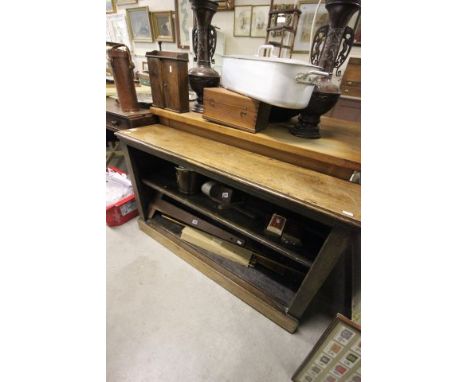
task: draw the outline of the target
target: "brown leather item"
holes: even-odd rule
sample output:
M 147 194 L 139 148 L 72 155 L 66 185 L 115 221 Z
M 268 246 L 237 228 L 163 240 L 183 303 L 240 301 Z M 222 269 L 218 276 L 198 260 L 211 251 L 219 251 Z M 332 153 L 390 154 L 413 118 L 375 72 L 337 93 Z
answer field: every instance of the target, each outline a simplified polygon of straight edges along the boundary
M 138 111 L 139 107 L 135 88 L 133 71 L 134 67 L 128 47 L 123 44 L 112 46 L 107 52 L 108 58 L 110 62 L 116 87 L 118 97 L 121 109 L 125 112 Z

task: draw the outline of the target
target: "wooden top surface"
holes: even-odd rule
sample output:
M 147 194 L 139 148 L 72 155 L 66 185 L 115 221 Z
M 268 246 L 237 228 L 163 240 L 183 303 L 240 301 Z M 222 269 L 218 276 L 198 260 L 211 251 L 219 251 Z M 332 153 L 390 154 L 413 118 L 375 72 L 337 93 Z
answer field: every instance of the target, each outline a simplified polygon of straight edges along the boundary
M 152 115 L 152 114 L 149 110 L 149 109 L 140 108 L 140 110 L 135 112 L 125 112 L 121 109 L 119 104 L 115 99 L 108 97 L 106 97 L 106 112 L 108 112 L 129 118 L 138 118 L 142 116 Z
M 201 114 L 193 112 L 177 113 L 163 109 L 152 107 L 150 109 L 153 114 L 169 119 L 195 126 L 202 129 L 274 149 L 283 152 L 303 157 L 309 160 L 314 160 L 331 165 L 352 170 L 360 170 L 361 166 L 360 141 L 360 123 L 325 117 L 321 117 L 321 130 L 322 138 L 313 140 L 296 137 L 290 134 L 284 123 L 271 124 L 264 130 L 255 134 L 239 130 L 205 120 Z
M 157 124 L 118 132 L 117 136 L 130 144 L 133 142 L 180 158 L 199 167 L 230 177 L 238 181 L 273 193 L 340 221 L 359 227 L 360 223 L 360 185 L 349 182 L 245 150 L 162 125 Z

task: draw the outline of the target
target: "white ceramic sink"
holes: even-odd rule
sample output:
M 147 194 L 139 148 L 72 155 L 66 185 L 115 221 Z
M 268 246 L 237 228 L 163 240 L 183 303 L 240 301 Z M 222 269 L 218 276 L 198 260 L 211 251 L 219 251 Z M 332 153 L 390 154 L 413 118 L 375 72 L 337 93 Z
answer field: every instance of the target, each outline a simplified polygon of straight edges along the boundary
M 223 66 L 221 80 L 221 85 L 225 88 L 234 91 L 275 106 L 293 109 L 302 109 L 307 106 L 314 88 L 313 82 L 317 76 L 324 76 L 328 74 L 321 71 L 321 68 L 302 61 L 292 59 L 271 57 L 266 58 L 254 56 L 223 56 Z

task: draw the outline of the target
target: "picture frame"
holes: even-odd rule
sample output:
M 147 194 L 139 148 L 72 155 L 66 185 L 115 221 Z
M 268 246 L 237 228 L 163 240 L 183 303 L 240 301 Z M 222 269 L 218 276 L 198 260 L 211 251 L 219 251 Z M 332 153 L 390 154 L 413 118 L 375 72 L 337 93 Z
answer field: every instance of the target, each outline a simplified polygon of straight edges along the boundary
M 116 8 L 115 0 L 106 0 L 106 14 L 109 14 L 116 13 L 117 9 Z
M 270 23 L 271 27 L 291 27 L 293 23 L 294 18 L 292 13 L 286 12 L 280 12 L 271 15 L 271 21 Z M 279 11 L 287 11 L 291 10 L 295 8 L 295 4 L 277 4 L 272 6 L 272 10 Z M 283 30 L 274 30 L 270 32 L 272 37 L 283 37 Z
M 307 0 L 305 1 L 299 1 L 298 7 L 301 13 L 298 23 L 297 30 L 294 42 L 294 48 L 293 53 L 309 53 L 311 45 L 311 30 L 315 12 L 318 6 L 319 7 L 312 35 L 314 36 L 318 29 L 323 26 L 328 24 L 329 17 L 325 5 L 325 1 L 319 4 L 319 0 Z
M 354 37 L 353 46 L 361 46 L 361 16 L 360 18 L 361 13 L 359 12 L 355 23 L 353 27 L 354 31 Z
M 233 37 L 250 37 L 251 30 L 252 10 L 252 5 L 244 5 L 242 6 L 236 6 L 234 10 L 234 22 Z
M 125 5 L 137 4 L 138 2 L 138 0 L 116 0 L 116 3 L 118 6 Z
M 148 5 L 144 7 L 128 8 L 126 9 L 129 29 L 131 33 L 132 38 L 134 42 L 153 42 L 154 40 L 151 19 Z
M 231 11 L 234 10 L 235 4 L 235 0 L 219 0 L 218 3 L 218 7 L 217 12 L 227 11 Z
M 193 14 L 189 0 L 175 0 L 175 25 L 177 40 L 177 44 L 180 49 L 189 49 L 191 41 L 191 34 L 193 26 Z
M 147 61 L 142 61 L 142 72 L 147 72 L 149 70 L 148 63 Z
M 168 42 L 175 42 L 175 35 L 173 17 L 173 11 L 161 11 L 159 12 L 151 12 L 151 19 L 153 30 L 153 34 L 155 41 Z
M 338 313 L 335 318 L 330 324 L 320 338 L 293 375 L 292 382 L 313 382 L 324 381 L 336 382 L 340 381 L 361 382 L 361 326 Z
M 133 46 L 131 43 L 127 20 L 124 14 L 114 13 L 116 14 L 107 15 L 107 37 L 106 41 L 125 44 L 133 52 Z
M 267 35 L 267 28 L 269 19 L 269 15 L 270 5 L 257 5 L 252 7 L 251 24 L 250 37 L 259 38 L 265 38 Z

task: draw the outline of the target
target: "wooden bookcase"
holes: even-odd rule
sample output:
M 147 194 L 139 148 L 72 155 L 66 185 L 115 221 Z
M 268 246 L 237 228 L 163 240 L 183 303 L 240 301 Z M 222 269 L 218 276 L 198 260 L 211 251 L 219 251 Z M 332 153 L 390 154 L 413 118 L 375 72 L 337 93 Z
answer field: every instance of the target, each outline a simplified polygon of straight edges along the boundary
M 143 231 L 160 242 L 193 266 L 289 332 L 294 332 L 299 324 L 299 320 L 343 253 L 350 248 L 353 236 L 360 231 L 360 186 L 340 179 L 197 135 L 162 125 L 153 125 L 145 127 L 118 132 L 135 192 L 140 215 L 139 224 Z M 181 226 L 158 216 L 149 218 L 149 207 L 152 200 L 158 195 L 186 210 L 246 239 L 252 248 L 299 271 L 303 275 L 294 279 L 287 276 L 279 276 L 257 267 L 244 267 L 187 243 L 180 238 Z M 300 221 L 307 231 L 307 242 L 303 249 L 292 249 L 264 234 L 264 222 L 253 220 L 232 209 L 220 210 L 214 202 L 201 193 L 189 196 L 179 192 L 177 188 L 174 167 L 178 165 L 186 167 L 205 177 L 222 183 L 245 195 L 253 207 L 259 206 L 270 212 L 277 212 Z

